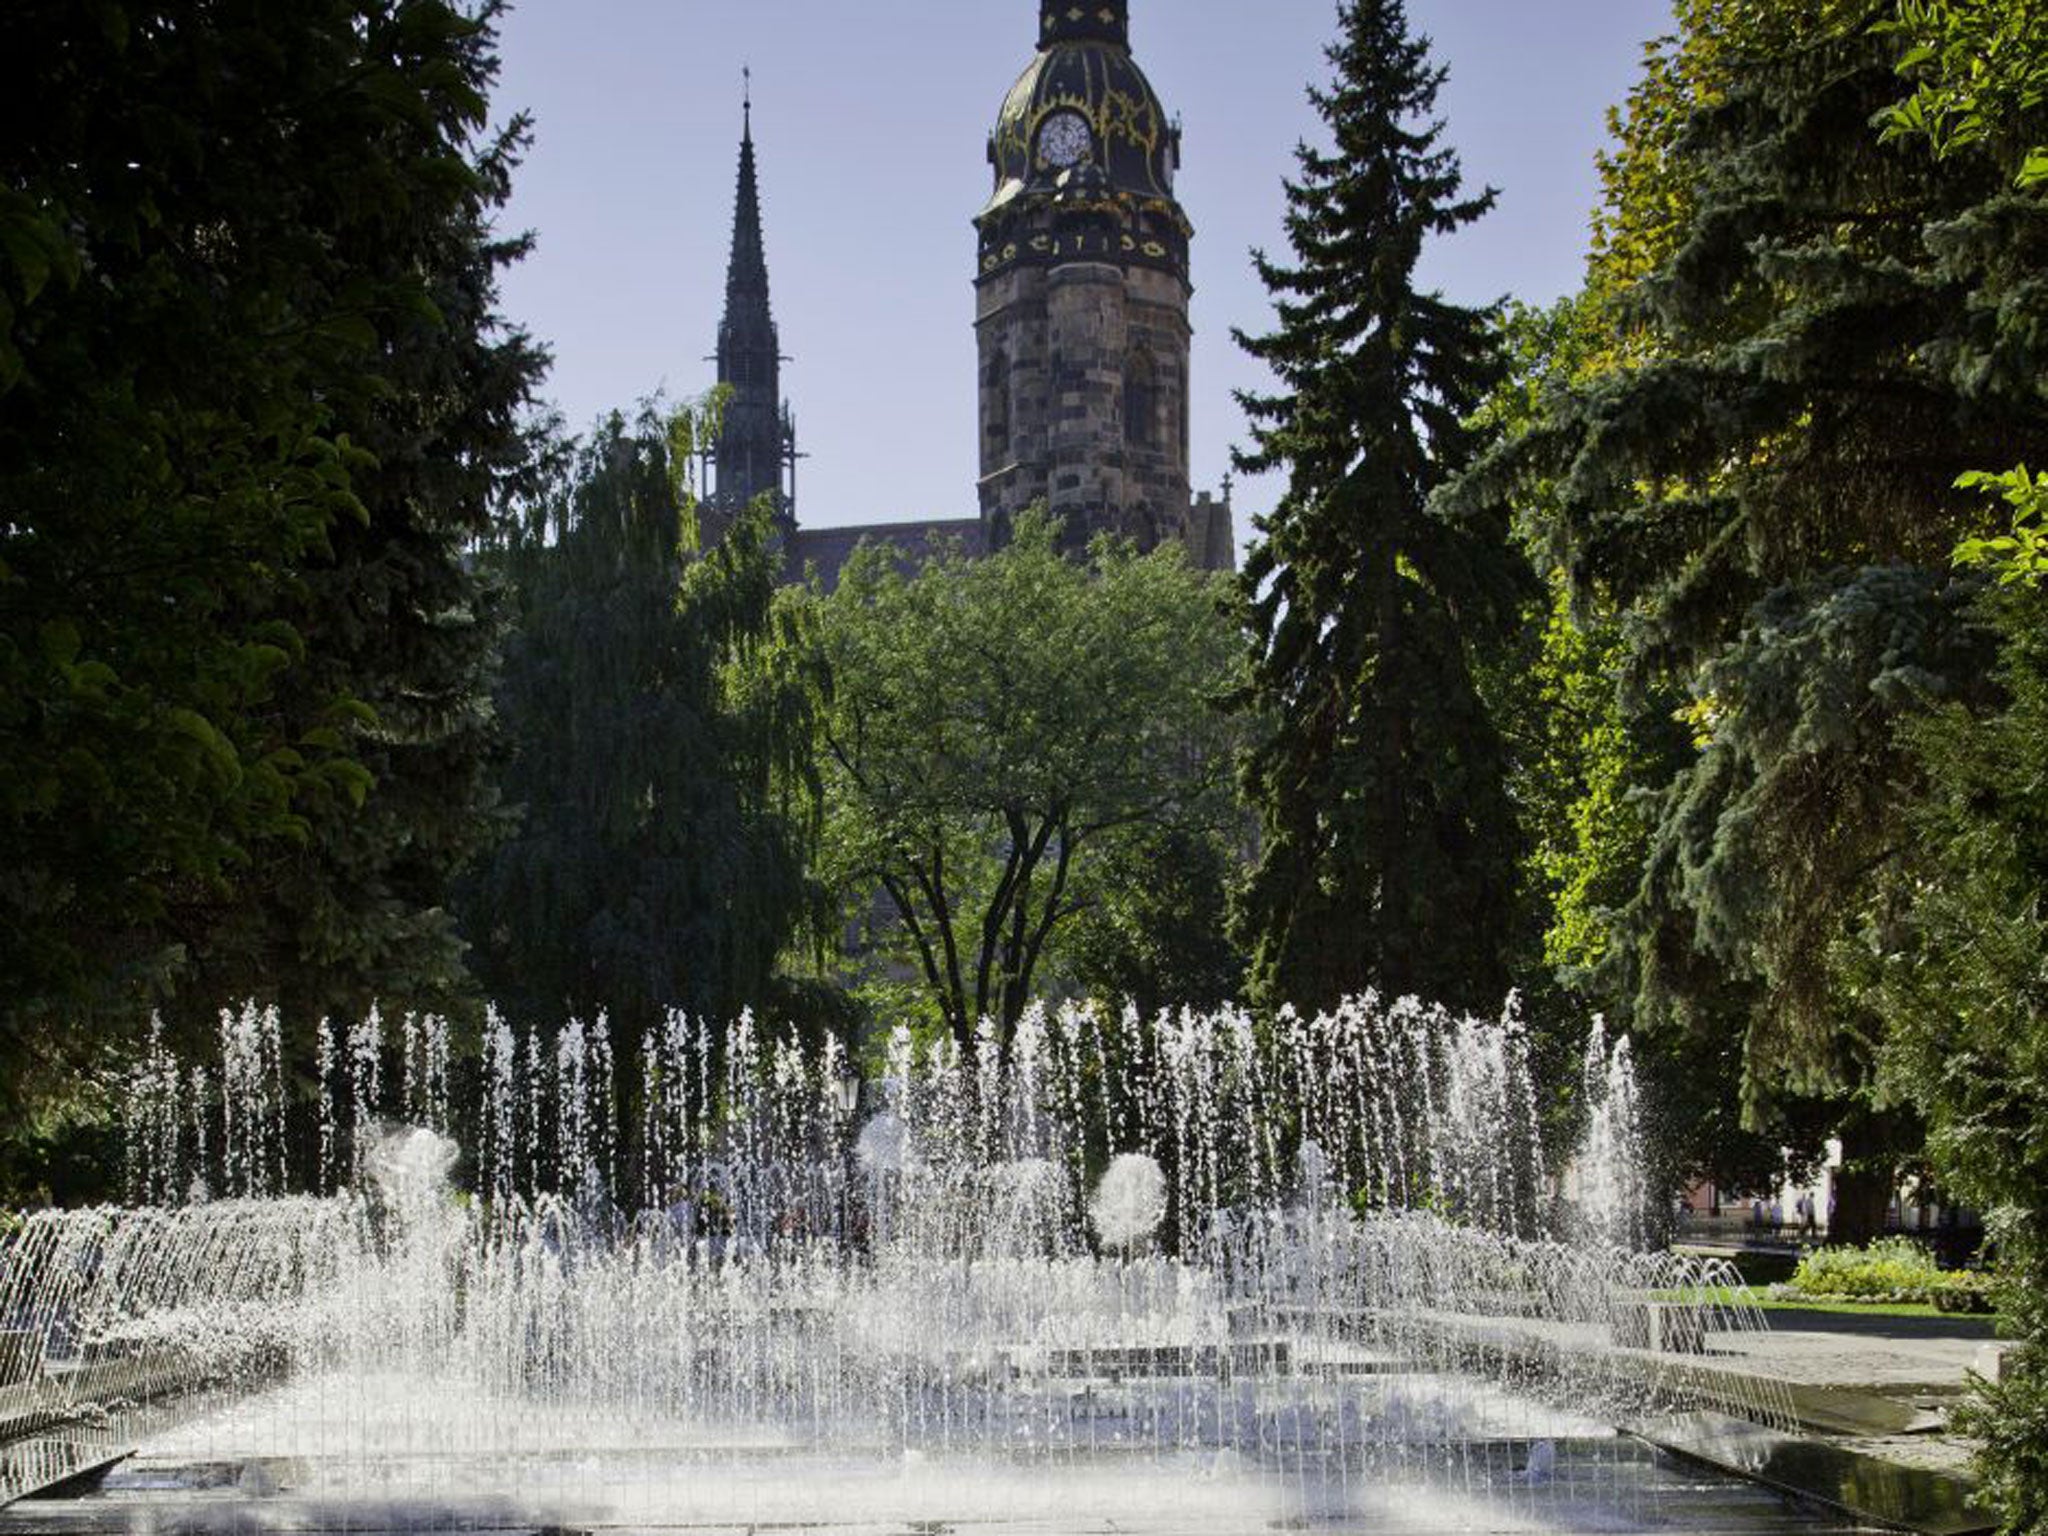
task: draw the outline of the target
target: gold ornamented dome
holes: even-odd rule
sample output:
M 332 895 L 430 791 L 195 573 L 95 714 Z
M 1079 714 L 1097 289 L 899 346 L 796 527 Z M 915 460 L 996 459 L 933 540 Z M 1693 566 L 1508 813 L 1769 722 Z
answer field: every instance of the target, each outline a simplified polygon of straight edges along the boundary
M 1180 131 L 1129 50 L 1129 0 L 1042 0 L 1038 52 L 1006 96 L 988 146 L 995 190 L 977 220 L 985 247 L 1017 218 L 1036 212 L 1097 213 L 1146 232 L 1140 248 L 1154 262 L 1184 270 L 1190 225 L 1174 197 L 1173 180 L 1180 156 Z

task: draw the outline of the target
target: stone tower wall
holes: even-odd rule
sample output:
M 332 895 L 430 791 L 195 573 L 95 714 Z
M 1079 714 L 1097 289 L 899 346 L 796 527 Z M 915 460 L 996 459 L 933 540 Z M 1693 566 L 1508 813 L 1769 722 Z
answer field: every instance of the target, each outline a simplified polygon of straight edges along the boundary
M 1125 520 L 1144 523 L 1150 531 L 1138 535 L 1147 546 L 1170 537 L 1184 537 L 1191 498 L 1188 432 L 1189 366 L 1191 343 L 1188 285 L 1178 276 L 1143 266 L 1123 273 L 1126 294 L 1125 385 L 1118 421 L 1125 437 Z M 1132 387 L 1140 365 L 1149 373 L 1142 388 Z
M 1017 513 L 1041 499 L 1066 520 L 1076 546 L 1104 529 L 1121 532 L 1148 548 L 1169 537 L 1183 537 L 1190 499 L 1186 426 L 1189 343 L 1188 287 L 1179 277 L 1156 269 L 1080 260 L 1059 265 L 1011 267 L 980 284 L 977 326 L 981 377 L 982 516 L 997 543 L 1004 539 Z

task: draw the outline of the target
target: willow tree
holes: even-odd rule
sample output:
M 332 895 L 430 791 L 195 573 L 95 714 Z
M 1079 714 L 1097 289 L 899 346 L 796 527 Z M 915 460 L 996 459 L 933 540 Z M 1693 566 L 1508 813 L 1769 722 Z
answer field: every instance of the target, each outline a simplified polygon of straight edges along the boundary
M 1491 192 L 1468 197 L 1434 108 L 1445 73 L 1430 63 L 1426 43 L 1410 36 L 1401 0 L 1358 0 L 1342 6 L 1330 88 L 1310 92 L 1333 146 L 1297 150 L 1299 177 L 1286 188 L 1293 265 L 1256 258 L 1279 321 L 1271 334 L 1238 339 L 1278 380 L 1274 392 L 1242 395 L 1256 446 L 1238 460 L 1247 471 L 1285 470 L 1288 486 L 1242 574 L 1256 648 L 1248 697 L 1267 722 L 1250 755 L 1243 788 L 1262 821 L 1259 861 L 1243 892 L 1238 917 L 1253 954 L 1253 989 L 1268 1004 L 1322 1005 L 1369 986 L 1470 1007 L 1497 1007 L 1503 994 L 1515 861 L 1514 821 L 1504 788 L 1505 752 L 1475 680 L 1479 656 L 1511 634 L 1529 578 L 1498 509 L 1448 516 L 1431 497 L 1479 443 L 1469 419 L 1503 375 L 1489 316 L 1419 288 L 1415 272 L 1426 242 L 1477 220 L 1492 204 Z
M 575 448 L 557 486 L 534 502 L 511 545 L 494 555 L 516 596 L 498 701 L 509 755 L 499 781 L 516 829 L 491 855 L 464 902 L 480 975 L 492 995 L 550 1025 L 602 1012 L 637 1032 L 674 1007 L 723 1022 L 747 1008 L 780 1012 L 779 964 L 811 907 L 806 868 L 810 728 L 805 690 L 754 665 L 768 650 L 781 559 L 765 504 L 748 509 L 711 549 L 697 549 L 689 469 L 706 427 L 693 408 L 665 415 L 648 406 L 632 422 L 614 412 Z

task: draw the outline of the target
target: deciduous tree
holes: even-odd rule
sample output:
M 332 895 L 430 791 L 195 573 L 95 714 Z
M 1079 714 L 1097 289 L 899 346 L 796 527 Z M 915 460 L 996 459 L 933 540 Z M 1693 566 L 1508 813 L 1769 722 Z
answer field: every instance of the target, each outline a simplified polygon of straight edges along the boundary
M 710 550 L 695 549 L 695 505 L 688 478 L 695 446 L 707 437 L 701 410 L 663 413 L 646 406 L 631 423 L 615 412 L 578 445 L 559 485 L 533 503 L 514 541 L 497 556 L 517 598 L 499 703 L 510 753 L 501 784 L 518 829 L 494 852 L 464 904 L 491 994 L 549 1024 L 602 1011 L 635 1033 L 673 1007 L 722 1022 L 746 1008 L 779 1013 L 778 966 L 811 908 L 806 863 L 812 821 L 808 695 L 795 678 L 764 674 L 781 561 L 765 506 L 747 510 Z
M 805 598 L 830 686 L 821 735 L 827 810 L 827 863 L 835 886 L 856 910 L 884 895 L 898 953 L 913 967 L 927 1005 L 965 1050 L 975 1050 L 978 1021 L 992 1019 L 1006 1043 L 1076 915 L 1106 903 L 1105 880 L 1145 879 L 1137 851 L 1179 838 L 1212 839 L 1236 826 L 1229 785 L 1235 729 L 1216 703 L 1238 680 L 1241 635 L 1223 593 L 1170 545 L 1148 556 L 1104 539 L 1081 561 L 1061 554 L 1053 520 L 1041 514 L 1020 519 L 1011 544 L 979 561 L 941 552 L 912 575 L 874 545 L 857 552 L 832 595 Z

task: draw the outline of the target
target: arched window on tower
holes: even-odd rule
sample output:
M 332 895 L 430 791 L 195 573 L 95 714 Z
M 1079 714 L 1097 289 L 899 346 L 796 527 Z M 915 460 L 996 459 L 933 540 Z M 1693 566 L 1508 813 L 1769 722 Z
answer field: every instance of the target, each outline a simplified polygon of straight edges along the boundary
M 1154 446 L 1158 436 L 1158 390 L 1156 369 L 1149 352 L 1134 349 L 1127 358 L 1124 373 L 1124 433 L 1127 444 L 1143 447 Z
M 998 343 L 989 353 L 984 372 L 982 393 L 985 428 L 985 462 L 992 467 L 1003 467 L 1014 457 L 1011 447 L 1011 379 L 1007 350 Z

